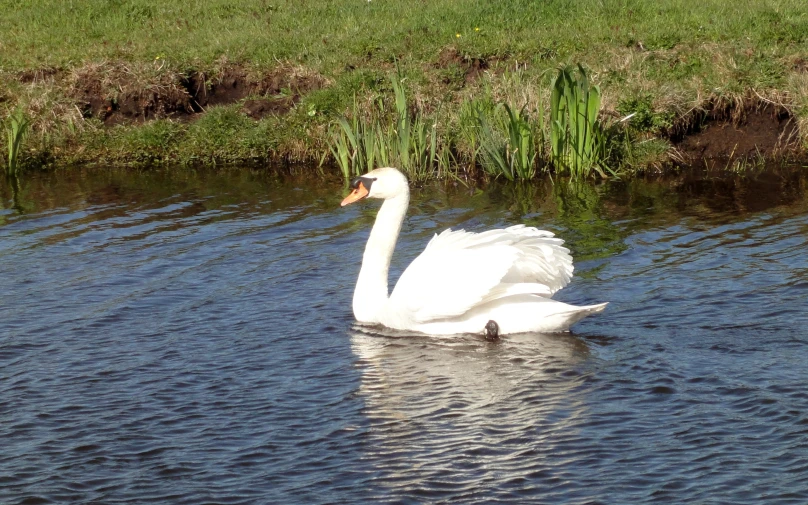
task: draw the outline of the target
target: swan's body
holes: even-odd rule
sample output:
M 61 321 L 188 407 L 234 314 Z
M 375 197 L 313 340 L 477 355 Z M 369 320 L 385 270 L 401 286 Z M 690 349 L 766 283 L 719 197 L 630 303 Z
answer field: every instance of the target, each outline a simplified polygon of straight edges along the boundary
M 423 251 L 402 274 L 392 293 L 388 295 L 388 271 L 393 252 L 409 202 L 409 189 L 406 177 L 397 170 L 389 167 L 374 170 L 352 182 L 354 191 L 342 201 L 343 206 L 365 197 L 384 199 L 367 242 L 353 300 L 354 315 L 359 322 L 384 325 L 391 328 L 437 335 L 484 332 L 488 321 L 496 321 L 500 335 L 525 332 L 555 332 L 568 330 L 571 325 L 586 316 L 603 310 L 606 303 L 580 307 L 553 300 L 551 296 L 569 282 L 573 273 L 572 259 L 562 240 L 554 237 L 553 233 L 521 225 L 479 233 L 447 230 L 435 236 Z

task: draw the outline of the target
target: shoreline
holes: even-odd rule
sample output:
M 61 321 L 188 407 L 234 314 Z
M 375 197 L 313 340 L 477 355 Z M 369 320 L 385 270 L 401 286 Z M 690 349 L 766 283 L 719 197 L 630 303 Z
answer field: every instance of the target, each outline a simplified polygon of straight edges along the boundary
M 337 167 L 333 156 L 329 151 L 329 137 L 340 113 L 318 111 L 307 103 L 319 93 L 330 92 L 328 79 L 300 67 L 282 66 L 250 79 L 247 68 L 230 64 L 221 73 L 192 71 L 156 74 L 154 81 L 138 82 L 126 81 L 121 63 L 95 66 L 80 71 L 49 69 L 21 72 L 17 77 L 21 85 L 28 86 L 34 96 L 39 88 L 56 95 L 64 117 L 52 118 L 47 131 L 39 130 L 27 140 L 24 162 L 27 168 L 79 165 L 111 164 L 137 167 L 181 165 L 202 166 L 304 163 Z M 805 163 L 807 136 L 800 128 L 801 121 L 786 104 L 774 102 L 751 90 L 737 99 L 710 98 L 684 116 L 673 117 L 666 126 L 651 132 L 634 132 L 633 147 L 652 141 L 661 152 L 627 165 L 621 176 L 651 171 L 667 171 L 707 161 L 728 166 L 777 162 Z M 451 138 L 447 144 L 438 136 L 438 144 L 451 148 L 456 173 L 474 177 L 483 175 L 468 148 Z M 619 111 L 603 109 L 599 116 L 612 119 L 621 115 Z M 491 86 L 495 73 L 476 77 Z
M 318 1 L 305 4 L 248 0 L 236 6 L 220 0 L 205 5 L 157 5 L 145 0 L 131 0 L 124 5 L 64 4 L 22 6 L 0 21 L 0 122 L 21 109 L 32 124 L 20 157 L 23 169 L 85 164 L 209 166 L 300 162 L 334 164 L 333 145 L 340 117 L 387 129 L 395 128 L 396 104 L 391 76 L 397 75 L 406 92 L 408 113 L 424 121 L 443 159 L 433 160 L 439 176 L 480 176 L 478 123 L 469 110 L 486 112 L 494 125 L 503 121 L 503 105 L 522 112 L 536 132 L 536 173 L 550 166 L 548 130 L 552 77 L 561 66 L 582 64 L 603 95 L 598 120 L 611 128 L 607 161 L 624 177 L 713 159 L 735 169 L 782 159 L 808 161 L 808 15 L 798 0 L 785 0 L 775 12 L 763 1 L 727 13 L 721 1 L 669 0 L 659 7 L 631 1 L 620 6 L 588 0 L 579 2 L 580 16 L 569 16 L 562 5 L 519 3 L 519 9 L 460 0 L 439 0 L 414 10 L 401 5 L 371 2 L 338 6 Z M 62 17 L 59 25 L 45 22 L 55 14 Z M 83 29 L 93 36 L 75 38 Z

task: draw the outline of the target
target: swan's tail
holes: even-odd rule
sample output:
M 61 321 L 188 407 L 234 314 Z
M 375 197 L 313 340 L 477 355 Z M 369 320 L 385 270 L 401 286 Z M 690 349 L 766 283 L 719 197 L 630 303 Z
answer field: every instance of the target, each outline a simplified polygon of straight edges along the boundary
M 584 306 L 575 306 L 540 296 L 530 295 L 521 295 L 504 300 L 500 300 L 489 306 L 485 312 L 486 322 L 490 319 L 498 323 L 501 334 L 532 332 L 551 333 L 568 331 L 571 326 L 587 316 L 601 312 L 605 309 L 607 303 Z
M 590 315 L 602 312 L 608 304 L 608 302 L 585 306 L 574 306 L 574 310 L 569 311 L 565 314 L 565 330 L 568 329 L 572 325 L 584 318 Z
M 589 314 L 592 314 L 602 312 L 608 304 L 610 302 L 605 302 L 603 303 L 586 306 L 579 307 L 580 310 L 585 311 Z

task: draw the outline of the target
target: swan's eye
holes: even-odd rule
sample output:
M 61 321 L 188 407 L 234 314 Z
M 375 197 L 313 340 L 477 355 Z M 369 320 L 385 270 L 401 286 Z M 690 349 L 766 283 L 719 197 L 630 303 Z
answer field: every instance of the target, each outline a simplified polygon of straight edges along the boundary
M 369 192 L 371 188 L 372 183 L 377 180 L 376 178 L 364 177 L 359 177 L 358 180 L 360 182 L 364 185 L 365 189 Z

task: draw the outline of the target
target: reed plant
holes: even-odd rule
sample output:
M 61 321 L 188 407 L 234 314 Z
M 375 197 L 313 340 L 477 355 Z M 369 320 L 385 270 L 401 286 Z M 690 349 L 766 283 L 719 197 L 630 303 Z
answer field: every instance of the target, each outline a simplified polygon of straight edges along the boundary
M 336 124 L 332 126 L 330 150 L 345 178 L 361 174 L 380 166 L 394 165 L 406 172 L 411 179 L 420 180 L 427 178 L 436 171 L 445 173 L 449 164 L 454 158 L 447 145 L 438 147 L 437 119 L 430 121 L 418 112 L 411 112 L 401 76 L 395 73 L 390 77 L 393 90 L 395 111 L 392 120 L 385 129 L 383 122 L 391 116 L 386 113 L 382 100 L 377 102 L 377 106 L 368 115 L 362 116 L 355 100 L 351 120 L 343 116 L 338 118 Z
M 381 160 L 387 157 L 384 150 L 385 144 L 385 134 L 377 120 L 367 120 L 360 118 L 355 107 L 351 121 L 344 117 L 337 118 L 337 127 L 333 128 L 330 149 L 345 179 L 359 175 L 375 168 L 377 159 Z
M 535 176 L 538 156 L 536 134 L 537 124 L 531 121 L 524 107 L 520 110 L 515 110 L 507 104 L 503 104 L 491 114 L 486 113 L 484 108 L 480 107 L 474 109 L 479 129 L 479 153 L 483 168 L 489 175 L 502 176 L 511 181 L 518 179 L 530 179 Z M 539 141 L 539 147 L 543 142 Z
M 411 112 L 401 75 L 397 73 L 390 76 L 391 84 L 393 88 L 395 101 L 395 128 L 391 140 L 391 154 L 398 167 L 402 169 L 413 179 L 423 179 L 429 176 L 436 167 L 437 158 L 437 119 L 430 121 L 419 112 Z
M 9 118 L 6 126 L 6 130 L 8 143 L 8 159 L 7 174 L 11 176 L 16 176 L 19 170 L 19 153 L 30 126 L 30 121 L 19 107 Z
M 608 142 L 606 129 L 598 117 L 601 103 L 601 91 L 599 86 L 591 84 L 584 68 L 579 63 L 577 76 L 571 67 L 560 68 L 552 83 L 550 115 L 550 145 L 552 162 L 559 173 L 569 173 L 573 178 L 588 177 L 593 170 L 605 178 L 605 171 L 615 174 L 607 165 L 608 151 Z

